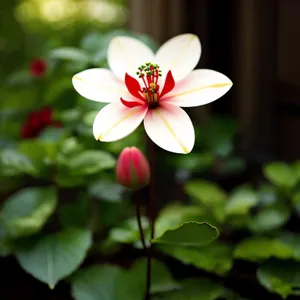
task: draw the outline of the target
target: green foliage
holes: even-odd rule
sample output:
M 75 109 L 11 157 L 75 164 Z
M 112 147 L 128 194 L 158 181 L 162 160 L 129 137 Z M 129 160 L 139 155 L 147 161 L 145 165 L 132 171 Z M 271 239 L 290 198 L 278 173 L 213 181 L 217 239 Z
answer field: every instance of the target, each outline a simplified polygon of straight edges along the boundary
M 3 149 L 0 153 L 0 164 L 1 170 L 0 172 L 2 176 L 19 176 L 24 174 L 28 174 L 33 176 L 37 174 L 37 170 L 32 161 L 30 158 L 16 150 L 12 149 Z
M 289 208 L 286 205 L 282 204 L 276 204 L 278 205 L 274 205 L 264 208 L 258 212 L 255 216 L 249 220 L 249 229 L 257 233 L 269 231 L 277 229 L 281 227 L 289 220 L 290 214 Z
M 31 235 L 39 231 L 56 208 L 57 200 L 56 188 L 27 188 L 19 191 L 9 197 L 3 206 L 0 215 L 0 221 L 8 236 L 13 238 Z
M 300 264 L 292 261 L 270 260 L 265 263 L 258 269 L 257 273 L 257 277 L 260 283 L 268 290 L 275 293 L 280 294 L 284 300 L 290 295 L 299 295 L 300 281 Z
M 99 180 L 92 182 L 88 187 L 88 194 L 97 199 L 106 201 L 111 202 L 118 202 L 122 200 L 122 196 L 124 192 L 125 188 L 122 186 L 112 181 L 106 180 Z
M 46 236 L 42 238 L 35 244 L 28 249 L 17 252 L 17 258 L 23 268 L 29 273 L 41 281 L 48 284 L 51 289 L 54 288 L 58 281 L 66 277 L 76 270 L 83 261 L 92 242 L 90 232 L 82 229 L 76 229 L 72 230 L 68 230 L 51 235 Z
M 212 243 L 206 246 L 200 247 L 184 247 L 164 245 L 159 247 L 163 252 L 171 256 L 185 264 L 194 266 L 194 267 L 205 270 L 209 272 L 215 273 L 221 275 L 226 274 L 231 268 L 233 263 L 232 258 L 232 251 L 230 247 L 226 245 L 218 243 Z
M 198 202 L 203 205 L 213 207 L 219 204 L 223 204 L 227 197 L 226 193 L 219 187 L 213 183 L 208 181 L 200 180 L 189 181 L 185 186 L 185 192 Z
M 110 154 L 100 150 L 87 150 L 72 156 L 67 160 L 65 162 L 61 162 L 60 166 L 66 168 L 71 174 L 76 175 L 88 175 L 95 174 L 101 171 L 106 169 L 110 169 L 114 167 L 116 162 L 115 158 Z
M 292 166 L 290 166 L 286 163 L 282 162 L 275 162 L 265 165 L 264 169 L 264 173 L 266 177 L 267 178 L 275 185 L 284 188 L 290 188 L 294 187 L 297 182 L 298 178 L 297 179 L 296 173 Z
M 280 239 L 272 238 L 261 237 L 257 236 L 258 237 L 252 237 L 245 240 L 238 244 L 234 252 L 234 256 L 239 259 L 242 259 L 252 261 L 259 261 L 268 259 L 274 257 L 284 259 L 293 258 L 293 252 L 291 248 L 282 241 Z
M 123 300 L 127 299 L 134 300 L 139 300 L 143 298 L 146 288 L 146 260 L 142 260 L 136 262 L 130 270 L 125 270 L 115 266 L 105 265 L 94 265 L 78 272 L 70 279 L 72 287 L 72 291 L 73 297 L 77 300 L 94 300 L 101 298 L 117 300 Z M 154 293 L 171 291 L 180 287 L 180 285 L 174 281 L 165 266 L 158 261 L 154 260 L 152 263 L 152 275 L 151 292 Z
M 230 196 L 225 207 L 225 212 L 230 215 L 246 215 L 252 207 L 254 207 L 258 202 L 258 198 L 256 192 L 250 188 L 246 186 L 244 186 L 237 188 Z
M 71 42 L 66 34 L 42 41 L 44 48 L 34 47 L 28 57 L 41 56 L 46 60 L 47 72 L 37 79 L 31 75 L 28 68 L 30 61 L 16 62 L 17 69 L 10 74 L 6 74 L 1 88 L 0 117 L 0 189 L 1 199 L 0 222 L 0 256 L 15 255 L 23 268 L 38 280 L 48 284 L 52 289 L 61 280 L 69 281 L 74 299 L 79 300 L 105 299 L 110 300 L 144 300 L 146 285 L 146 261 L 135 212 L 135 197 L 115 181 L 116 158 L 125 146 L 137 146 L 146 153 L 145 135 L 142 126 L 126 138 L 110 143 L 100 143 L 93 138 L 92 128 L 95 116 L 107 104 L 86 100 L 75 92 L 72 83 L 72 75 L 88 68 L 107 68 L 107 47 L 112 38 L 118 35 L 130 35 L 143 41 L 155 51 L 158 45 L 148 36 L 134 34 L 122 29 L 86 32 L 76 31 L 76 38 Z M 153 252 L 156 258 L 152 263 L 151 299 L 189 300 L 240 299 L 238 295 L 223 286 L 235 273 L 237 260 L 243 260 L 256 269 L 258 282 L 271 293 L 276 293 L 284 298 L 299 294 L 300 235 L 297 227 L 300 215 L 300 161 L 289 163 L 277 161 L 266 164 L 263 168 L 264 179 L 259 176 L 243 183 L 243 174 L 247 165 L 237 146 L 238 125 L 233 119 L 222 116 L 214 116 L 203 123 L 195 125 L 196 143 L 192 153 L 188 155 L 168 155 L 157 151 L 158 161 L 155 180 L 159 183 L 155 192 L 157 208 L 163 205 L 157 213 L 153 243 Z M 21 136 L 28 123 L 35 127 L 34 113 L 45 107 L 52 109 L 52 123 L 42 128 L 29 139 Z M 151 243 L 150 224 L 148 217 L 148 190 L 144 189 L 141 195 L 142 224 L 147 247 Z M 176 198 L 171 199 L 162 194 L 160 182 L 165 174 L 177 180 L 176 185 L 172 182 L 162 183 L 167 195 L 175 190 Z M 186 265 L 200 270 L 207 277 L 191 275 Z M 176 259 L 178 268 L 168 269 L 167 263 Z M 80 267 L 84 260 L 91 257 L 84 268 Z M 247 271 L 241 267 L 241 281 Z M 232 189 L 232 179 L 239 183 Z M 92 260 L 102 264 L 89 265 Z M 134 257 L 143 257 L 134 262 Z M 111 265 L 101 263 L 110 261 Z
M 225 290 L 223 286 L 212 281 L 207 278 L 203 277 L 199 277 L 195 278 L 187 279 L 181 282 L 182 288 L 180 291 L 169 293 L 164 297 L 158 299 L 165 300 L 180 300 L 185 299 L 192 300 L 196 300 L 200 299 L 205 300 L 213 300 L 218 299 L 225 294 Z
M 186 222 L 176 228 L 167 230 L 163 235 L 155 238 L 154 243 L 174 245 L 189 246 L 200 246 L 208 244 L 214 240 L 218 237 L 218 232 L 217 228 L 207 223 L 203 222 L 202 223 L 198 222 Z

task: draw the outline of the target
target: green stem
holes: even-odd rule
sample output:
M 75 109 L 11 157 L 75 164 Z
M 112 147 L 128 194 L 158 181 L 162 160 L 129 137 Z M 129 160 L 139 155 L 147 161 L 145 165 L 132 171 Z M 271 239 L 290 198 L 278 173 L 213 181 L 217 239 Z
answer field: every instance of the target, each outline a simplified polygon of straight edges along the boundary
M 151 225 L 151 236 L 150 245 L 147 252 L 147 276 L 146 293 L 145 300 L 149 300 L 150 299 L 151 277 L 151 264 L 153 253 L 153 246 L 152 242 L 151 242 L 155 235 L 155 218 L 156 216 L 155 197 L 155 151 L 153 142 L 149 139 L 148 147 L 149 153 L 149 160 L 151 168 L 150 185 L 150 192 L 148 212 Z
M 140 192 L 138 191 L 136 191 L 135 194 L 136 215 L 139 229 L 141 242 L 142 242 L 143 247 L 146 252 L 147 248 L 145 241 L 142 225 L 141 218 L 141 214 L 140 197 Z

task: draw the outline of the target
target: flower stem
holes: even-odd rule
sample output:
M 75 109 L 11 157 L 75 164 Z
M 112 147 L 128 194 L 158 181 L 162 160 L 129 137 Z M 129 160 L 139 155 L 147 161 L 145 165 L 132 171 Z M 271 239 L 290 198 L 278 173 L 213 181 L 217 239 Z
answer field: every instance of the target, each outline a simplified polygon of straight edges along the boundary
M 151 264 L 153 252 L 153 245 L 151 241 L 154 238 L 155 234 L 155 220 L 156 212 L 155 214 L 156 209 L 155 204 L 155 167 L 155 151 L 153 142 L 149 139 L 148 142 L 149 160 L 151 168 L 150 185 L 150 190 L 148 212 L 149 217 L 151 224 L 151 236 L 150 245 L 147 252 L 147 278 L 146 293 L 145 300 L 149 300 L 150 298 L 151 276 Z
M 146 252 L 147 248 L 145 241 L 142 225 L 141 218 L 141 214 L 140 197 L 140 192 L 138 191 L 137 190 L 135 194 L 136 200 L 135 198 L 136 206 L 136 214 L 139 230 L 140 234 L 140 238 L 144 249 Z

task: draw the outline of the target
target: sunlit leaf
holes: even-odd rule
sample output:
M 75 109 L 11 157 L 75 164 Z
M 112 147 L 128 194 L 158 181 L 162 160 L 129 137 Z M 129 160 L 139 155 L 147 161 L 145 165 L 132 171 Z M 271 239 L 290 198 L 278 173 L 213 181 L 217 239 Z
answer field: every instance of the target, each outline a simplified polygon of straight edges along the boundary
M 256 237 L 251 237 L 240 242 L 235 249 L 234 254 L 235 258 L 240 259 L 252 261 L 259 261 L 266 260 L 273 257 L 283 259 L 293 258 L 293 250 L 285 243 L 278 238 L 272 238 L 262 237 L 254 236 Z

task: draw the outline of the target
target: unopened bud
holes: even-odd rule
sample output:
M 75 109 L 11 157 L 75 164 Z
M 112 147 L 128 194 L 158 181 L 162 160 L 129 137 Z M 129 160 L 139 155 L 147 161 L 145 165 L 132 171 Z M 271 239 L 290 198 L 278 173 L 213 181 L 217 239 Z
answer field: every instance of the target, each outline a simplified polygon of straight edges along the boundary
M 143 154 L 138 148 L 134 147 L 125 147 L 121 153 L 118 159 L 117 166 L 116 170 L 117 180 L 120 184 L 126 187 L 133 189 L 137 189 L 141 188 L 145 186 L 149 183 L 150 175 L 150 168 L 149 164 L 147 160 Z

